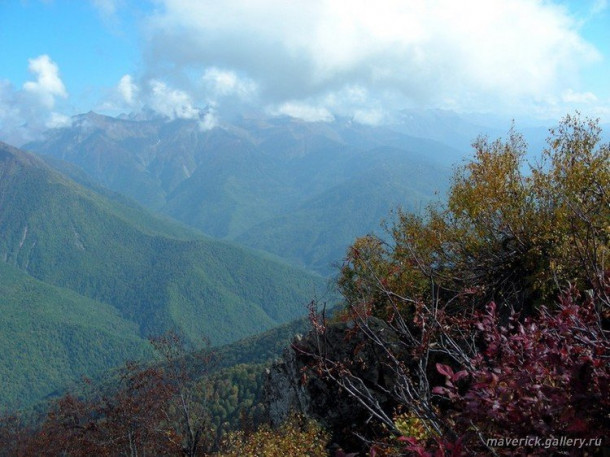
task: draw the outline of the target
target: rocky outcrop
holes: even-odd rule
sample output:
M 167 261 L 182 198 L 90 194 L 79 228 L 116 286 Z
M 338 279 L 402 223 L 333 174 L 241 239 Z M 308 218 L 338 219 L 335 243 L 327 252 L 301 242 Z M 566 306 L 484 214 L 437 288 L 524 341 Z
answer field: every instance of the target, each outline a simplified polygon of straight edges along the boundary
M 308 414 L 310 410 L 311 398 L 305 384 L 301 382 L 301 372 L 304 368 L 304 364 L 298 361 L 294 348 L 291 346 L 285 349 L 281 360 L 276 362 L 267 372 L 267 376 L 264 393 L 266 405 L 270 421 L 273 426 L 279 426 L 292 413 Z M 300 339 L 298 336 L 295 342 Z
M 391 409 L 388 393 L 392 391 L 394 375 L 386 361 L 385 352 L 351 324 L 337 323 L 327 327 L 325 332 L 321 334 L 313 330 L 304 337 L 297 337 L 284 352 L 282 359 L 274 364 L 268 371 L 265 389 L 265 399 L 270 422 L 275 425 L 279 425 L 293 412 L 300 413 L 317 420 L 334 432 L 340 432 L 368 422 L 371 414 L 354 397 L 350 395 L 318 368 L 316 356 L 323 354 L 328 361 L 341 363 L 344 368 L 359 378 L 380 405 L 387 405 Z M 394 343 L 398 349 L 398 339 L 392 329 L 382 320 L 371 318 L 367 324 L 376 334 L 383 335 L 386 342 Z M 340 377 L 341 369 L 332 375 Z

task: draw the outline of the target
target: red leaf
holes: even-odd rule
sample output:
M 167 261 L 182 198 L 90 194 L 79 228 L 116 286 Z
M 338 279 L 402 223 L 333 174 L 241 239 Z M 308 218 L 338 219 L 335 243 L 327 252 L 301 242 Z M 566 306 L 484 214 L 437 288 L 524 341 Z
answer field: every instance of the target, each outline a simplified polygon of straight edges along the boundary
M 469 373 L 465 370 L 462 370 L 456 373 L 455 374 L 452 379 L 455 383 L 456 382 L 463 378 L 468 377 Z
M 399 441 L 406 442 L 412 445 L 416 445 L 418 440 L 413 437 L 409 437 L 401 436 L 397 438 L 398 440 Z
M 443 364 L 437 363 L 436 366 L 437 371 L 441 374 L 447 377 L 452 378 L 454 374 L 452 369 L 448 366 Z
M 583 420 L 579 418 L 574 418 L 571 424 L 567 427 L 566 431 L 571 432 L 584 432 L 588 430 L 588 424 Z

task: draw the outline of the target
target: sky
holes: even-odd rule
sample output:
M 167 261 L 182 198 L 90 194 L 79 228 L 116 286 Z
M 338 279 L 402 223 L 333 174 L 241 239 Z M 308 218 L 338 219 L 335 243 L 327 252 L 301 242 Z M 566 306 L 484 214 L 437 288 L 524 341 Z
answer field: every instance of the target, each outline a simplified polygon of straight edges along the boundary
M 314 122 L 328 122 L 341 117 L 372 125 L 392 122 L 393 114 L 404 109 L 435 109 L 533 119 L 556 119 L 575 111 L 610 122 L 610 0 L 375 0 L 211 0 L 0 0 L 0 139 L 17 143 L 33 139 L 44 129 L 69 125 L 71 116 L 90 111 L 111 115 L 145 112 L 170 118 L 198 119 L 202 129 L 212 128 L 235 114 L 254 111 L 272 115 L 286 115 Z

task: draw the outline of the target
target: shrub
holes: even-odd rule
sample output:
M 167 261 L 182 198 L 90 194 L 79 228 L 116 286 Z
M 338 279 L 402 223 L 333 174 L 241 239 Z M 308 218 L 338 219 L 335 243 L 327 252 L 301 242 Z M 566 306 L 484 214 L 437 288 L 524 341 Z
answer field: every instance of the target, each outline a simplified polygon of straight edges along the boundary
M 350 249 L 338 282 L 346 303 L 343 317 L 355 323 L 352 332 L 361 331 L 382 355 L 391 372 L 392 386 L 382 392 L 393 401 L 379 399 L 379 389 L 346 364 L 319 350 L 316 369 L 355 397 L 395 436 L 401 437 L 406 451 L 423 456 L 476 454 L 521 455 L 522 449 L 494 449 L 486 445 L 486 438 L 540 436 L 603 437 L 609 429 L 610 352 L 608 326 L 610 315 L 610 271 L 606 262 L 610 255 L 610 145 L 599 145 L 600 130 L 596 122 L 569 116 L 552 132 L 540 164 L 525 166 L 526 146 L 521 136 L 511 130 L 507 141 L 476 140 L 474 159 L 457 170 L 445 205 L 431 206 L 423 216 L 398 212 L 398 220 L 390 230 L 391 242 L 370 236 L 357 240 Z M 383 318 L 389 326 L 385 332 L 376 331 L 371 316 Z M 316 317 L 318 338 L 323 342 L 325 329 Z M 544 454 L 549 449 L 533 448 L 531 454 Z M 391 420 L 401 413 L 405 421 Z
M 328 457 L 326 446 L 329 440 L 328 434 L 315 422 L 294 416 L 276 430 L 267 425 L 262 426 L 256 431 L 249 435 L 242 431 L 235 432 L 229 435 L 225 443 L 225 450 L 216 457 L 279 457 L 292 456 L 315 457 Z
M 515 313 L 506 325 L 500 325 L 495 304 L 489 303 L 486 313 L 478 313 L 473 322 L 472 330 L 481 340 L 481 350 L 472 357 L 471 366 L 456 374 L 449 366 L 438 364 L 437 369 L 446 379 L 445 386 L 435 388 L 433 392 L 445 396 L 451 403 L 448 422 L 455 432 L 474 450 L 481 452 L 486 450 L 485 443 L 479 440 L 536 437 L 544 439 L 555 437 L 569 437 L 573 439 L 596 439 L 605 438 L 610 427 L 610 333 L 602 329 L 599 313 L 592 298 L 582 299 L 574 288 L 568 293 L 564 294 L 555 310 L 542 307 L 538 315 L 526 318 L 521 323 Z M 528 455 L 548 455 L 549 450 L 539 445 L 528 450 Z M 514 456 L 515 448 L 497 448 L 495 453 Z M 467 390 L 459 388 L 465 378 L 469 380 Z M 566 449 L 580 455 L 581 449 Z
M 357 240 L 350 249 L 339 279 L 339 286 L 348 304 L 381 317 L 391 317 L 394 312 L 410 309 L 411 300 L 450 300 L 468 290 L 471 304 L 481 309 L 492 300 L 502 307 L 507 305 L 530 312 L 539 304 L 552 302 L 568 281 L 583 290 L 599 288 L 610 253 L 610 145 L 599 145 L 600 130 L 596 122 L 568 116 L 548 139 L 548 145 L 539 164 L 525 164 L 527 147 L 521 136 L 512 130 L 506 141 L 479 138 L 474 144 L 475 158 L 456 170 L 446 205 L 432 205 L 423 216 L 398 212 L 398 220 L 390 230 L 391 243 L 371 236 Z M 605 307 L 610 305 L 606 297 Z

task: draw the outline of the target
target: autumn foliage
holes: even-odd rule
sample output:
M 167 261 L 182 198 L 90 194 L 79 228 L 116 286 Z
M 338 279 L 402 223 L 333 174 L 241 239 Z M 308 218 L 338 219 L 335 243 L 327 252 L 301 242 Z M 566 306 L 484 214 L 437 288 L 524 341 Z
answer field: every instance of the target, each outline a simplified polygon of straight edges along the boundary
M 225 423 L 220 428 L 213 415 L 229 401 L 238 401 L 238 385 L 218 377 L 239 375 L 245 369 L 238 366 L 229 371 L 208 376 L 216 357 L 213 351 L 186 352 L 183 340 L 176 333 L 168 333 L 151 341 L 160 359 L 153 365 L 128 362 L 114 383 L 102 387 L 87 381 L 79 393 L 70 393 L 56 400 L 41 422 L 26 426 L 17 415 L 0 417 L 0 456 L 17 457 L 154 456 L 196 457 L 201 456 L 280 456 L 293 455 L 326 456 L 327 434 L 320 426 L 311 420 L 295 417 L 276 430 L 265 424 L 255 423 L 253 414 L 261 408 L 248 399 L 242 406 L 243 430 L 235 431 L 231 424 Z
M 495 303 L 490 303 L 485 312 L 477 313 L 471 322 L 470 331 L 481 339 L 480 350 L 471 358 L 471 365 L 455 372 L 449 365 L 437 364 L 436 368 L 445 378 L 445 385 L 436 387 L 432 391 L 450 400 L 445 423 L 463 442 L 467 443 L 471 452 L 485 453 L 490 451 L 478 437 L 501 439 L 509 437 L 569 437 L 573 439 L 605 439 L 610 428 L 610 338 L 600 325 L 599 311 L 592 297 L 583 298 L 573 289 L 560 296 L 559 304 L 552 310 L 542 307 L 537 315 L 520 320 L 518 314 L 513 314 L 506 324 L 500 324 Z M 528 450 L 528 455 L 548 455 L 549 450 L 539 445 Z M 499 455 L 515 455 L 515 448 L 493 449 Z M 582 449 L 565 449 L 566 454 L 581 455 Z
M 363 437 L 371 455 L 459 456 L 468 455 L 582 455 L 583 449 L 498 445 L 500 438 L 605 438 L 610 430 L 610 165 L 610 145 L 601 145 L 598 123 L 570 115 L 552 132 L 542 158 L 536 164 L 526 164 L 527 146 L 520 135 L 511 129 L 507 141 L 480 139 L 474 143 L 474 159 L 457 170 L 445 205 L 432 205 L 422 216 L 399 212 L 397 221 L 389 230 L 390 240 L 369 236 L 357 240 L 350 249 L 338 282 L 346 303 L 340 318 L 353 322 L 385 356 L 393 372 L 393 388 L 383 394 L 393 398 L 393 408 L 387 409 L 355 371 L 345 371 L 345 365 L 319 352 L 317 369 L 352 393 L 388 429 L 388 437 Z M 388 325 L 383 335 L 372 327 L 370 317 L 382 318 Z M 598 443 L 586 452 L 601 452 Z M 337 376 L 336 367 L 343 367 L 343 377 Z
M 242 431 L 231 433 L 224 442 L 224 449 L 216 457 L 280 457 L 291 456 L 324 457 L 328 456 L 327 447 L 330 438 L 320 425 L 311 420 L 295 416 L 286 421 L 279 429 L 275 430 L 265 424 L 252 433 L 247 434 Z
M 369 236 L 354 241 L 337 281 L 346 303 L 338 318 L 344 320 L 345 338 L 358 342 L 335 358 L 328 350 L 328 321 L 312 309 L 313 337 L 319 350 L 298 353 L 310 369 L 303 372 L 302 386 L 309 375 L 331 383 L 369 413 L 368 426 L 357 425 L 361 448 L 335 451 L 336 456 L 356 455 L 385 456 L 455 457 L 474 455 L 602 455 L 599 442 L 585 448 L 525 444 L 507 445 L 501 440 L 535 438 L 606 439 L 610 427 L 610 145 L 600 145 L 600 130 L 596 122 L 569 115 L 551 135 L 541 161 L 527 165 L 527 146 L 520 135 L 511 130 L 506 141 L 479 139 L 474 144 L 474 159 L 457 170 L 445 205 L 434 205 L 418 216 L 400 212 L 386 239 Z M 0 455 L 23 456 L 210 455 L 216 434 L 208 416 L 215 393 L 194 394 L 187 359 L 173 337 L 155 342 L 162 363 L 147 368 L 128 364 L 114 394 L 82 398 L 70 394 L 59 400 L 40 427 L 28 430 L 9 416 L 0 425 Z M 263 426 L 255 430 L 234 432 L 226 436 L 218 456 L 326 456 L 330 440 L 342 441 L 306 418 L 294 418 L 278 429 Z M 365 361 L 384 365 L 376 379 L 363 375 L 363 353 L 380 355 Z
M 8 450 L 2 445 L 2 455 L 27 456 L 61 456 L 82 457 L 95 455 L 100 456 L 172 455 L 172 449 L 178 449 L 179 437 L 168 420 L 165 410 L 168 401 L 175 393 L 171 385 L 165 382 L 161 371 L 155 368 L 141 368 L 134 364 L 128 364 L 120 378 L 119 387 L 113 394 L 85 400 L 72 394 L 67 394 L 56 402 L 41 425 L 28 431 L 21 429 L 19 434 L 5 437 L 10 443 L 11 453 L 3 453 Z
M 579 117 L 568 116 L 552 134 L 542 158 L 535 163 L 526 163 L 527 145 L 518 133 L 511 131 L 506 141 L 481 138 L 474 143 L 474 159 L 456 170 L 446 204 L 433 205 L 420 215 L 399 211 L 396 223 L 389 229 L 390 241 L 371 236 L 358 239 L 350 249 L 339 279 L 340 288 L 350 306 L 366 307 L 376 316 L 391 316 L 396 307 L 404 311 L 411 300 L 440 300 L 446 303 L 458 296 L 464 298 L 467 293 L 471 304 L 482 308 L 491 300 L 501 307 L 526 308 L 527 313 L 540 304 L 554 301 L 563 287 L 570 283 L 581 289 L 600 289 L 610 252 L 610 145 L 600 145 L 600 129 L 594 121 L 581 121 Z

